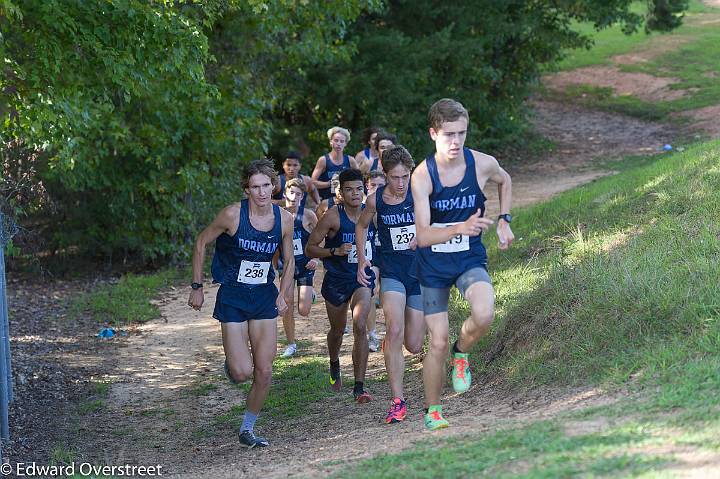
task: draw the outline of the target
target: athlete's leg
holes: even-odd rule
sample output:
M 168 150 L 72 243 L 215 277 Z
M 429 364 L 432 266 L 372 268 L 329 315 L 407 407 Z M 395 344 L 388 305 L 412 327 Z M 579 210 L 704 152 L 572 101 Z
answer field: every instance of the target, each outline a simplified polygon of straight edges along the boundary
M 382 294 L 382 302 L 386 325 L 386 330 L 383 351 L 392 397 L 404 399 L 403 390 L 403 382 L 405 363 L 402 349 L 405 332 L 404 312 L 405 308 L 405 297 L 404 292 L 386 290 Z M 404 290 L 401 282 L 386 278 L 382 281 L 384 286 L 397 283 Z
M 247 398 L 247 409 L 254 414 L 258 414 L 267 396 L 271 384 L 272 368 L 272 363 L 276 354 L 277 330 L 277 324 L 275 319 L 264 319 L 262 320 L 254 320 L 248 321 L 249 325 L 248 329 L 251 347 L 253 352 L 254 374 L 252 386 Z
M 309 315 L 311 309 L 312 303 L 313 288 L 312 285 L 301 285 L 298 289 L 298 311 L 301 316 L 306 317 Z
M 330 329 L 327 335 L 328 350 L 330 361 L 334 362 L 339 360 L 339 354 L 343 338 L 343 333 L 346 323 L 346 317 L 348 306 L 347 302 L 337 306 L 336 306 L 325 300 L 326 309 L 330 325 Z
M 487 334 L 494 318 L 494 290 L 486 271 L 481 268 L 475 268 L 462 275 L 458 281 L 465 298 L 470 303 L 471 315 L 463 322 L 457 343 L 458 349 L 463 352 L 468 352 L 481 338 Z M 462 284 L 463 278 L 468 285 Z
M 285 296 L 285 300 L 288 307 L 287 311 L 282 316 L 283 325 L 288 345 L 295 344 L 295 332 L 294 309 L 294 288 L 290 288 Z
M 360 287 L 355 290 L 350 301 L 350 306 L 352 310 L 354 342 L 352 354 L 355 382 L 364 382 L 368 356 L 367 322 L 368 314 L 371 308 L 371 293 L 369 288 L 365 287 Z M 342 339 L 342 329 L 340 329 L 340 336 Z
M 248 345 L 249 338 L 248 333 L 248 321 L 243 322 L 229 322 L 221 323 L 221 328 L 223 344 L 227 365 L 232 379 L 238 382 L 243 382 L 251 378 L 253 373 L 253 359 L 250 351 Z
M 406 349 L 413 354 L 421 353 L 427 329 L 427 328 L 422 310 L 405 306 L 405 331 L 404 336 Z
M 367 330 L 369 334 L 369 347 L 371 351 L 376 352 L 379 348 L 379 339 L 377 335 L 376 322 L 377 315 L 376 306 L 376 300 L 379 288 L 375 288 L 374 294 L 371 299 L 371 307 L 369 311 L 367 323 Z M 371 268 L 374 273 L 376 278 L 380 277 L 379 269 L 375 266 Z
M 449 346 L 448 341 L 448 311 L 440 313 L 425 316 L 425 320 L 428 328 L 429 336 L 429 345 L 428 352 L 423 363 L 423 380 L 424 382 L 426 407 L 440 404 L 440 398 L 446 375 L 446 364 Z

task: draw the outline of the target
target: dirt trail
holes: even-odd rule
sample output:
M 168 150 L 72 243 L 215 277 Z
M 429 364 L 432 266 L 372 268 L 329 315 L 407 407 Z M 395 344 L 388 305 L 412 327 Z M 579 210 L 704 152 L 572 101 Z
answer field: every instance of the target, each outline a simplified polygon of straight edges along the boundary
M 160 301 L 163 319 L 138 327 L 139 333 L 128 338 L 114 352 L 114 371 L 103 379 L 112 381 L 101 423 L 95 416 L 79 425 L 84 438 L 83 458 L 110 463 L 163 464 L 167 473 L 215 477 L 279 477 L 327 472 L 349 461 L 386 451 L 390 441 L 398 450 L 430 437 L 421 423 L 422 385 L 420 374 L 421 356 L 407 356 L 406 394 L 410 407 L 408 421 L 393 428 L 380 423 L 389 399 L 389 387 L 377 378 L 385 373 L 381 353 L 370 353 L 367 382 L 376 400 L 366 406 L 355 405 L 347 388 L 339 395 L 308 405 L 308 413 L 300 419 L 277 421 L 267 414 L 260 430 L 273 442 L 273 448 L 249 453 L 238 448 L 235 429 L 216 419 L 244 401 L 243 393 L 224 381 L 220 368 L 223 357 L 218 323 L 211 316 L 216 288 L 209 288 L 201 314 L 188 309 L 186 290 L 171 290 Z M 669 127 L 537 99 L 535 124 L 539 132 L 555 141 L 555 151 L 521 168 L 513 168 L 515 206 L 533 203 L 608 173 L 592 167 L 594 159 L 653 152 L 676 134 Z M 489 430 L 501 423 L 545 417 L 579 407 L 613 401 L 615 399 L 593 389 L 557 389 L 508 394 L 489 384 L 476 384 L 466 395 L 458 396 L 447 390 L 443 399 L 452 428 L 436 435 L 444 436 Z M 297 319 L 297 338 L 302 340 L 299 354 L 326 357 L 327 318 L 321 297 L 307 319 Z M 346 379 L 352 377 L 351 360 L 352 336 L 346 334 L 340 359 Z M 497 211 L 492 188 L 488 188 L 490 215 Z M 384 334 L 383 312 L 378 308 L 378 331 Z M 285 338 L 279 322 L 278 338 Z M 319 291 L 321 278 L 315 280 Z

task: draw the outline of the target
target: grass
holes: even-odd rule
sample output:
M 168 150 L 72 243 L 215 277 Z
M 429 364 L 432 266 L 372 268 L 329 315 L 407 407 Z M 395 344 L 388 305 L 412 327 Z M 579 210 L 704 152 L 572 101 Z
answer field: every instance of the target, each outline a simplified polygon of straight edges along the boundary
M 494 238 L 487 241 L 497 296 L 498 318 L 491 334 L 471 355 L 474 369 L 506 385 L 526 390 L 542 384 L 579 384 L 628 390 L 630 394 L 613 404 L 567 413 L 545 420 L 498 423 L 488 432 L 459 437 L 436 436 L 397 454 L 383 454 L 341 469 L 335 477 L 523 477 L 528 478 L 593 476 L 674 477 L 673 468 L 720 455 L 720 285 L 717 266 L 720 262 L 720 226 L 709 218 L 720 218 L 720 141 L 694 146 L 685 152 L 617 163 L 618 174 L 563 194 L 550 201 L 516 212 L 513 227 L 517 242 L 509 251 L 500 253 Z M 456 295 L 452 295 L 451 328 L 455 333 L 467 313 L 467 305 Z M 587 430 L 576 427 L 579 423 L 595 425 Z
M 167 269 L 152 274 L 144 275 L 127 274 L 123 276 L 114 284 L 100 286 L 97 290 L 81 295 L 75 300 L 70 309 L 72 317 L 78 317 L 84 314 L 89 314 L 105 324 L 120 326 L 133 322 L 146 322 L 158 318 L 160 314 L 158 306 L 149 302 L 157 295 L 160 290 L 178 282 L 182 278 L 188 278 L 189 274 L 185 270 Z
M 315 402 L 332 395 L 327 382 L 328 363 L 326 357 L 300 357 L 293 361 L 275 359 L 273 366 L 273 380 L 270 392 L 266 401 L 263 406 L 264 413 L 276 418 L 290 419 L 302 416 Z M 240 426 L 244 412 L 244 405 L 235 405 L 226 413 L 215 418 L 215 422 L 219 424 L 229 424 L 236 428 Z M 250 389 L 250 383 L 237 386 L 247 393 Z
M 618 66 L 622 71 L 644 73 L 659 77 L 672 77 L 678 80 L 668 88 L 687 91 L 682 97 L 672 100 L 648 102 L 629 95 L 617 96 L 609 89 L 586 85 L 570 88 L 561 93 L 549 93 L 563 97 L 569 97 L 578 102 L 651 120 L 670 120 L 672 113 L 687 111 L 720 103 L 720 67 L 717 60 L 720 56 L 720 30 L 715 23 L 702 23 L 709 13 L 715 18 L 720 17 L 720 10 L 707 7 L 698 1 L 692 1 L 683 25 L 671 33 L 647 35 L 641 32 L 626 37 L 617 27 L 594 33 L 595 45 L 591 50 L 576 50 L 569 53 L 567 58 L 557 66 L 559 70 L 569 70 L 586 66 L 610 64 L 615 55 L 652 49 L 655 45 L 675 40 L 676 46 L 648 61 Z M 579 24 L 576 29 L 587 34 L 592 34 L 592 25 Z

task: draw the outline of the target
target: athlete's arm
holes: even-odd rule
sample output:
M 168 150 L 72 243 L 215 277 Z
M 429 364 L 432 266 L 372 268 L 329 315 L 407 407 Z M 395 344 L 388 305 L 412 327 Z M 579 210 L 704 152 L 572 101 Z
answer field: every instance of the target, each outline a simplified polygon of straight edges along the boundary
M 337 207 L 333 207 L 322 216 L 318 222 L 316 227 L 311 233 L 305 249 L 305 255 L 310 258 L 321 258 L 333 256 L 330 248 L 325 248 L 318 246 L 324 241 L 327 236 L 332 235 L 338 231 L 340 227 L 340 221 Z
M 493 161 L 488 161 L 488 170 L 487 178 L 497 184 L 500 207 L 500 214 L 510 214 L 512 199 L 512 181 L 510 175 L 501 167 L 493 157 L 488 157 Z M 510 224 L 502 219 L 498 219 L 497 231 L 499 242 L 499 247 L 502 251 L 508 249 L 514 240 L 514 235 L 510 228 Z
M 204 229 L 198 236 L 195 243 L 192 260 L 192 282 L 198 283 L 202 283 L 202 270 L 205 258 L 205 251 L 206 245 L 218 238 L 222 233 L 233 234 L 237 229 L 239 225 L 240 211 L 240 204 L 235 204 L 222 209 L 209 226 Z M 191 291 L 188 303 L 193 309 L 200 310 L 204 301 L 204 296 L 202 288 Z
M 311 176 L 316 188 L 330 188 L 330 181 L 320 181 L 319 178 L 322 173 L 327 170 L 326 160 L 324 155 L 319 157 L 316 164 Z
M 309 197 L 310 195 L 315 205 L 319 205 L 321 201 L 319 193 L 314 181 L 310 178 L 306 176 L 303 176 L 306 186 Z
M 289 293 L 294 283 L 294 278 L 295 268 L 293 250 L 293 233 L 294 223 L 292 215 L 287 211 L 281 209 L 282 245 L 283 267 L 283 272 L 280 282 L 280 290 L 276 302 L 279 314 L 282 315 L 287 309 L 287 305 L 285 299 L 285 295 Z
M 281 189 L 281 183 L 279 179 L 278 178 L 278 183 L 274 185 L 272 193 L 272 197 L 273 196 L 279 193 Z M 271 202 L 276 205 L 281 205 L 283 201 L 283 198 L 282 198 L 278 200 L 274 199 L 271 199 Z
M 357 162 L 353 156 L 349 156 L 349 163 L 351 168 L 357 169 L 361 169 L 361 168 L 358 161 Z
M 371 268 L 372 264 L 365 256 L 365 246 L 367 239 L 370 222 L 373 221 L 376 211 L 376 193 L 367 197 L 366 206 L 362 211 L 360 216 L 356 224 L 355 239 L 358 261 L 357 280 L 359 284 L 368 287 L 370 286 L 369 277 L 365 272 L 365 268 Z
M 411 186 L 413 196 L 415 216 L 417 247 L 426 247 L 447 242 L 452 238 L 458 235 L 476 236 L 494 222 L 480 216 L 480 209 L 466 221 L 450 227 L 431 227 L 430 222 L 430 209 L 429 198 L 432 191 L 432 184 L 425 161 L 413 171 Z
M 310 210 L 306 208 L 303 215 L 303 226 L 307 231 L 312 232 L 316 228 L 318 221 L 315 213 Z M 314 258 L 307 262 L 305 268 L 309 270 L 315 270 L 318 264 L 318 260 Z
M 358 168 L 364 175 L 367 174 L 369 169 L 368 160 L 364 153 L 364 150 L 362 150 L 356 154 L 354 158 L 358 166 Z
M 316 212 L 318 220 L 319 219 L 321 219 L 327 211 L 328 209 L 328 200 L 322 200 L 318 205 Z

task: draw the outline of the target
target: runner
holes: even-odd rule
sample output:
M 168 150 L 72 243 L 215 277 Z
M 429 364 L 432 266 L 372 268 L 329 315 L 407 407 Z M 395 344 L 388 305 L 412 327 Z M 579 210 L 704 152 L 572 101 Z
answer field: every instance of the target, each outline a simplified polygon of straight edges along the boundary
M 486 200 L 483 189 L 488 180 L 497 183 L 501 214 L 498 219 L 497 232 L 501 249 L 507 249 L 515 239 L 510 228 L 511 179 L 493 157 L 464 147 L 469 120 L 468 112 L 459 102 L 444 98 L 432 106 L 429 113 L 429 132 L 437 150 L 416 168 L 412 176 L 412 195 L 414 200 L 418 247 L 417 260 L 417 272 L 422 291 L 424 315 L 430 335 L 429 349 L 424 361 L 423 373 L 426 406 L 425 425 L 430 430 L 447 427 L 449 423 L 443 418 L 440 397 L 445 376 L 445 363 L 448 351 L 448 302 L 451 285 L 456 285 L 461 294 L 470 304 L 471 315 L 463 323 L 457 340 L 452 347 L 452 381 L 454 390 L 459 393 L 466 392 L 472 383 L 467 354 L 475 343 L 488 332 L 494 317 L 494 291 L 487 269 L 487 254 L 480 235 L 495 222 L 484 217 Z
M 355 159 L 362 173 L 366 175 L 371 171 L 378 169 L 378 163 L 379 155 L 374 143 L 375 138 L 381 129 L 377 127 L 367 127 L 362 134 L 362 144 L 367 146 L 355 155 Z
M 396 136 L 386 131 L 382 130 L 376 135 L 374 143 L 375 143 L 375 147 L 378 152 L 378 156 L 380 160 L 377 169 L 382 170 L 382 155 L 383 151 L 384 151 L 397 143 L 397 139 Z
M 293 215 L 294 221 L 293 250 L 295 261 L 295 270 L 294 279 L 297 285 L 298 297 L 298 313 L 304 317 L 308 317 L 312 305 L 314 292 L 313 287 L 313 281 L 318 260 L 307 258 L 304 253 L 305 247 L 310 234 L 317 224 L 317 218 L 311 210 L 303 206 L 306 189 L 305 182 L 298 178 L 294 178 L 287 181 L 285 188 L 285 209 Z M 286 297 L 288 308 L 283 317 L 283 323 L 288 345 L 281 357 L 291 358 L 297 351 L 297 345 L 295 341 L 294 301 L 295 291 L 291 286 Z
M 300 174 L 301 164 L 301 157 L 297 152 L 291 151 L 286 154 L 282 165 L 284 173 L 279 176 L 279 181 L 273 191 L 273 203 L 281 206 L 284 200 L 286 181 L 296 178 L 300 178 L 304 182 L 307 193 L 303 195 L 303 206 L 305 206 L 309 197 L 311 203 L 307 205 L 314 210 L 321 201 L 319 193 L 311 177 Z
M 330 362 L 330 383 L 334 391 L 341 392 L 342 382 L 339 359 L 348 306 L 352 309 L 354 341 L 352 355 L 355 384 L 353 390 L 354 399 L 359 403 L 366 403 L 372 400 L 371 396 L 364 388 L 364 379 L 367 365 L 368 351 L 366 321 L 371 306 L 370 300 L 374 286 L 374 274 L 368 269 L 369 285 L 365 286 L 357 282 L 358 257 L 355 245 L 355 223 L 361 214 L 364 185 L 361 172 L 356 169 L 349 169 L 340 173 L 340 187 L 343 198 L 343 204 L 334 206 L 320 219 L 317 226 L 310 236 L 306 250 L 306 256 L 322 258 L 326 272 L 321 291 L 325 300 L 330 327 L 327 337 Z M 368 237 L 370 241 L 374 240 L 374 230 L 370 230 Z M 364 255 L 370 259 L 372 250 L 368 248 Z M 325 240 L 325 247 L 318 246 Z
M 370 352 L 377 352 L 380 348 L 380 340 L 377 334 L 376 327 L 376 309 L 374 306 L 370 311 L 367 324 L 368 331 L 368 344 Z M 366 180 L 366 186 L 367 194 L 366 198 L 369 198 L 380 187 L 385 186 L 386 182 L 385 174 L 380 170 L 377 169 L 370 172 Z M 379 257 L 373 254 L 372 269 L 379 282 Z M 371 304 L 374 304 L 377 308 L 379 305 L 379 294 L 380 284 L 378 283 L 375 289 Z M 374 252 L 380 244 L 380 236 L 376 234 L 373 246 L 373 252 Z
M 343 128 L 335 126 L 328 130 L 327 134 L 332 151 L 318 158 L 317 162 L 312 174 L 312 178 L 319 191 L 321 199 L 328 199 L 336 193 L 331 186 L 330 179 L 334 172 L 338 172 L 350 168 L 357 168 L 357 164 L 353 158 L 344 154 L 344 150 L 350 140 L 350 135 L 349 131 Z
M 342 204 L 342 197 L 339 186 L 339 179 L 340 171 L 333 174 L 331 179 L 331 183 L 335 192 L 335 194 L 329 198 L 321 201 L 321 202 L 318 206 L 316 213 L 318 220 L 332 207 L 336 204 Z
M 426 328 L 422 310 L 422 299 L 419 282 L 411 273 L 416 251 L 415 225 L 412 194 L 409 190 L 409 182 L 414 163 L 410 154 L 403 146 L 392 146 L 383 153 L 382 160 L 388 183 L 369 196 L 356 227 L 356 239 L 359 265 L 369 265 L 363 254 L 368 228 L 373 221 L 377 222 L 377 233 L 381 240 L 381 245 L 378 249 L 380 260 L 381 295 L 386 324 L 386 332 L 383 349 L 392 398 L 385 420 L 387 424 L 404 421 L 407 411 L 403 388 L 403 382 L 405 363 L 402 348 L 404 344 L 408 351 L 415 354 L 422 350 Z M 358 268 L 357 281 L 365 286 L 369 281 L 364 268 Z
M 269 391 L 272 372 L 272 361 L 276 354 L 276 317 L 287 309 L 284 297 L 274 285 L 274 270 L 270 262 L 276 250 L 282 245 L 283 259 L 287 269 L 280 280 L 280 292 L 286 292 L 291 287 L 294 269 L 293 246 L 293 220 L 291 214 L 271 203 L 272 188 L 278 177 L 270 160 L 257 160 L 250 163 L 245 170 L 242 183 L 247 199 L 224 208 L 207 228 L 202 231 L 196 240 L 192 263 L 192 289 L 188 303 L 190 307 L 200 310 L 204 301 L 202 274 L 206 245 L 215 240 L 215 252 L 212 263 L 213 281 L 222 284 L 218 290 L 213 317 L 220 321 L 225 355 L 224 371 L 229 380 L 235 384 L 254 378 L 246 402 L 246 410 L 239 432 L 240 445 L 249 448 L 269 446 L 267 439 L 254 436 L 254 425 Z

